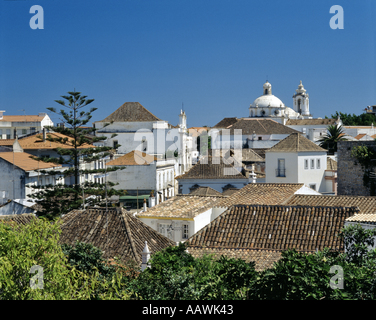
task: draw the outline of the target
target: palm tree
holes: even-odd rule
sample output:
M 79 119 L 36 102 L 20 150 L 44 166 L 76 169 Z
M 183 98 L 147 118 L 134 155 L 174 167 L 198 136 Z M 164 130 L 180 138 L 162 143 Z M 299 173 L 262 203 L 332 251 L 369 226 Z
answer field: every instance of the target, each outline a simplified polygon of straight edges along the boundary
M 337 152 L 337 142 L 340 141 L 346 141 L 349 139 L 345 138 L 344 128 L 341 126 L 334 125 L 330 125 L 327 129 L 327 134 L 318 140 L 320 143 L 320 147 L 327 149 L 329 154 L 334 154 L 334 152 Z

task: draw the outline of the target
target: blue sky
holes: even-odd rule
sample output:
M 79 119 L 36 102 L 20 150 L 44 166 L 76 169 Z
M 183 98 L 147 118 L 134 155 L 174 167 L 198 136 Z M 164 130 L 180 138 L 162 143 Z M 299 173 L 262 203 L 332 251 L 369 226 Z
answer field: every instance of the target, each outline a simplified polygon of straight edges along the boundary
M 337 111 L 360 114 L 366 106 L 376 104 L 376 24 L 376 0 L 350 1 L 309 1 L 191 0 L 80 0 L 72 1 L 60 0 L 12 1 L 0 0 L 0 110 L 7 110 L 4 115 L 45 112 L 47 107 L 60 107 L 54 100 L 74 89 L 94 99 L 92 106 L 99 109 L 93 113 L 93 121 L 102 120 L 126 101 L 137 101 L 158 117 L 175 125 L 183 102 L 189 126 L 212 126 L 225 117 L 247 117 L 249 104 L 262 94 L 262 86 L 267 78 L 272 85 L 274 94 L 292 108 L 292 97 L 301 79 L 310 97 L 310 110 L 314 117 L 329 116 Z M 344 11 L 344 29 L 331 30 L 329 23 L 332 16 L 329 12 L 332 5 L 341 5 Z M 28 12 L 33 5 L 41 5 L 44 11 L 44 29 L 30 29 L 29 22 L 33 15 Z M 54 122 L 59 122 L 58 116 L 50 114 Z

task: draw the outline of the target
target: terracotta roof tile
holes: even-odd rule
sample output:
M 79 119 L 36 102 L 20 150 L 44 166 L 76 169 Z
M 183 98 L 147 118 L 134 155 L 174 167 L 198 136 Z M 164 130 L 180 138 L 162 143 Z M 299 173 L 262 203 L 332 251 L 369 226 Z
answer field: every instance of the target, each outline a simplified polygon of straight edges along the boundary
M 229 207 L 233 205 L 243 204 L 247 204 L 251 205 L 254 204 L 277 205 L 281 204 L 289 198 L 293 196 L 298 190 L 304 186 L 304 184 L 296 184 L 292 183 L 290 184 L 268 183 L 250 183 L 241 189 L 222 201 L 215 206 L 220 207 Z
M 32 220 L 37 219 L 39 219 L 33 214 L 16 214 L 12 215 L 0 215 L 0 222 L 13 222 L 17 224 L 18 225 L 24 225 L 30 223 Z
M 346 221 L 353 222 L 357 222 L 361 223 L 362 222 L 376 224 L 376 211 L 375 213 L 365 214 L 355 214 L 355 215 L 350 217 L 346 219 Z
M 225 197 L 221 195 L 217 196 L 205 196 L 193 195 L 189 194 L 187 195 L 178 195 L 167 200 L 153 207 L 148 208 L 146 212 L 142 212 L 137 215 L 139 217 L 161 217 L 182 218 L 186 218 L 191 219 L 211 208 L 215 206 L 218 202 Z
M 187 172 L 180 176 L 176 177 L 176 179 L 247 179 L 241 172 L 234 167 L 234 164 L 236 164 L 238 168 L 242 168 L 244 166 L 242 164 L 235 161 L 235 163 L 231 163 L 231 162 L 222 157 L 205 156 Z
M 232 125 L 238 121 L 239 120 L 235 117 L 231 117 L 233 118 L 225 118 L 216 124 L 213 128 L 226 128 L 230 126 L 231 125 Z
M 13 145 L 15 141 L 15 139 L 0 139 L 0 146 L 13 146 Z
M 33 149 L 54 149 L 59 148 L 68 149 L 72 149 L 73 147 L 71 143 L 73 140 L 73 138 L 67 136 L 59 133 L 53 132 L 46 133 L 46 137 L 68 139 L 66 144 L 58 142 L 52 142 L 47 140 L 43 141 L 43 135 L 40 133 L 33 135 L 19 138 L 18 141 L 21 146 L 24 150 Z M 81 149 L 88 148 L 95 148 L 95 146 L 89 144 L 85 144 L 77 148 Z
M 5 114 L 1 120 L 0 118 L 0 123 L 3 122 L 41 122 L 44 118 L 46 116 L 30 115 L 13 115 L 5 116 Z
M 273 120 L 269 119 L 259 119 L 247 118 L 238 119 L 235 123 L 228 127 L 230 135 L 233 135 L 235 129 L 241 129 L 243 135 L 250 135 L 254 133 L 260 135 L 283 134 L 300 133 L 298 131 L 283 125 Z M 221 130 L 221 134 L 227 134 L 226 131 Z
M 313 252 L 317 250 L 322 250 L 326 247 L 344 252 L 343 242 L 336 236 L 344 226 L 345 219 L 359 212 L 357 208 L 296 206 L 240 205 L 231 207 L 210 223 L 187 240 L 190 247 L 204 247 L 238 248 L 276 250 L 294 249 L 305 252 Z
M 275 145 L 266 151 L 267 152 L 295 152 L 316 151 L 326 152 L 328 151 L 320 147 L 299 133 L 292 133 L 287 137 L 279 142 Z
M 358 207 L 361 214 L 370 213 L 376 213 L 376 197 L 368 196 L 356 196 L 338 195 L 334 196 L 316 195 L 294 195 L 283 204 L 288 205 L 293 205 L 326 206 L 331 206 L 338 207 L 336 206 L 347 207 Z
M 25 171 L 30 171 L 40 169 L 48 169 L 50 168 L 63 167 L 59 164 L 52 163 L 48 163 L 41 161 L 37 161 L 29 157 L 33 155 L 23 152 L 2 152 L 1 154 L 0 152 L 0 157 L 9 163 L 12 164 L 14 163 L 15 166 Z
M 119 122 L 132 122 L 153 121 L 151 122 L 158 121 L 162 121 L 154 115 L 144 107 L 138 102 L 125 102 L 125 103 L 103 120 L 96 122 L 112 122 L 110 121 Z
M 60 243 L 74 244 L 76 240 L 78 240 L 86 243 L 90 243 L 104 251 L 104 256 L 110 258 L 119 257 L 124 261 L 133 260 L 141 264 L 141 255 L 146 241 L 152 254 L 169 246 L 174 246 L 175 243 L 145 224 L 128 212 L 119 208 L 109 208 L 106 215 L 106 208 L 90 208 L 85 210 L 75 210 L 66 215 L 62 219 L 62 232 L 60 238 Z
M 110 166 L 112 165 L 117 166 L 121 166 L 125 165 L 129 166 L 134 165 L 148 165 L 152 163 L 157 160 L 155 156 L 149 155 L 140 151 L 136 150 L 134 150 L 114 160 L 107 162 L 106 165 Z
M 286 125 L 332 125 L 337 123 L 337 119 L 288 119 L 286 123 Z
M 337 169 L 337 162 L 329 157 L 327 159 L 327 170 L 332 170 L 336 171 Z
M 207 196 L 222 196 L 223 194 L 215 190 L 210 187 L 207 187 L 201 186 L 197 188 L 196 188 L 189 193 L 189 195 Z

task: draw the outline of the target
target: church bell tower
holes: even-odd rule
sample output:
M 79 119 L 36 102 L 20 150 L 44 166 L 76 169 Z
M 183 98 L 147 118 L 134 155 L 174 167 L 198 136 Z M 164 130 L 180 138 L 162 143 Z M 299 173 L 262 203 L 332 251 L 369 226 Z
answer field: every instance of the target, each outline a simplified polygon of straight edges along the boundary
M 293 105 L 294 111 L 298 112 L 301 116 L 306 117 L 311 117 L 311 115 L 309 109 L 309 96 L 306 92 L 302 83 L 302 81 L 300 81 L 300 83 L 296 92 L 293 96 Z

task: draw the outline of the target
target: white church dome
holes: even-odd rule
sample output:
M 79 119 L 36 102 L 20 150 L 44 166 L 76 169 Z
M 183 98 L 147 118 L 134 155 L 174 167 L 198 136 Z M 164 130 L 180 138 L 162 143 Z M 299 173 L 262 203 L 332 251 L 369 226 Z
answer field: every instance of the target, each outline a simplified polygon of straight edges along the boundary
M 280 99 L 273 95 L 264 95 L 259 97 L 252 103 L 251 107 L 255 107 L 264 108 L 268 107 L 275 108 L 279 108 L 284 107 L 284 105 L 282 101 Z
M 252 103 L 250 107 L 253 108 L 257 107 L 260 108 L 283 108 L 284 106 L 283 102 L 278 98 L 276 96 L 272 95 L 272 88 L 271 84 L 267 81 L 265 82 L 263 86 L 263 95 L 259 97 Z

